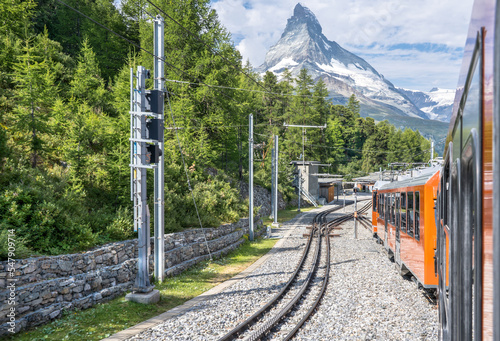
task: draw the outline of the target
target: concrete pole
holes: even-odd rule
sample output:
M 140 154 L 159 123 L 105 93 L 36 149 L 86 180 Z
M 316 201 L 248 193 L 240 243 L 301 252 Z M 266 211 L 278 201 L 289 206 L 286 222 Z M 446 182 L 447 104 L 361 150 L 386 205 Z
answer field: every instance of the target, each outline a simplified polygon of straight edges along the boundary
M 133 82 L 134 78 L 133 72 L 133 68 L 130 68 L 130 111 L 133 112 L 135 111 L 135 95 Z M 133 167 L 130 167 L 130 183 L 131 199 L 134 203 L 134 213 L 136 212 L 135 207 L 136 206 L 134 192 L 135 187 L 134 183 L 135 179 L 135 172 Z M 134 139 L 134 130 L 135 116 L 131 114 L 130 119 L 130 139 Z M 134 150 L 136 143 L 131 140 L 130 143 L 130 164 L 133 165 L 134 163 Z M 134 215 L 134 232 L 137 232 L 136 219 L 138 218 Z
M 319 126 L 299 125 L 291 125 L 284 123 L 285 128 L 286 127 L 291 127 L 302 128 L 303 130 L 303 142 L 302 151 L 303 149 L 302 156 L 302 164 L 305 171 L 305 146 L 304 148 L 305 142 L 305 128 L 317 128 L 324 129 L 328 126 L 326 124 L 323 126 Z M 299 168 L 298 175 L 299 187 L 298 208 L 298 212 L 300 212 L 301 204 L 302 181 L 301 172 Z
M 345 189 L 343 185 L 342 186 L 343 194 L 344 198 L 343 203 L 343 209 L 344 213 L 346 212 L 345 205 L 346 207 L 345 203 L 346 205 L 345 190 Z
M 431 162 L 434 158 L 434 141 L 431 141 Z
M 302 180 L 301 171 L 299 168 L 299 189 L 298 212 L 301 212 L 301 204 L 302 186 Z M 305 140 L 305 129 L 306 128 L 302 127 L 303 131 L 302 132 L 303 137 L 302 139 L 303 145 L 302 147 L 303 151 L 302 156 L 302 166 L 304 169 L 305 172 L 305 154 L 304 156 L 305 150 L 305 146 L 304 148 Z
M 277 218 L 278 220 L 278 210 L 279 206 L 278 195 L 278 189 L 279 169 L 279 154 L 278 141 L 278 137 L 276 134 L 274 137 L 275 164 L 275 168 L 274 166 L 275 172 L 275 186 L 274 184 L 275 191 L 274 196 L 275 194 L 274 219 L 274 224 L 278 226 Z
M 249 116 L 249 237 L 250 241 L 254 241 L 254 224 L 253 205 L 254 207 L 253 198 L 253 116 L 251 113 Z
M 276 149 L 272 148 L 272 156 L 271 183 L 272 186 L 271 191 L 271 209 L 270 218 L 274 220 L 274 216 L 275 210 L 274 211 L 275 204 L 275 158 L 275 150 Z
M 161 153 L 157 167 L 154 170 L 154 196 L 155 200 L 154 205 L 154 276 L 160 284 L 164 279 L 165 274 L 164 235 L 164 152 L 164 145 L 163 141 L 164 131 L 160 131 L 160 141 L 158 144 Z M 160 90 L 163 94 L 164 88 L 164 19 L 158 15 L 154 21 L 154 55 L 157 56 L 154 60 L 154 90 Z M 162 108 L 159 119 L 164 119 L 163 105 Z
M 358 224 L 357 213 L 357 194 L 355 190 L 354 195 L 355 199 L 354 208 L 354 225 L 355 239 L 358 239 L 357 222 Z

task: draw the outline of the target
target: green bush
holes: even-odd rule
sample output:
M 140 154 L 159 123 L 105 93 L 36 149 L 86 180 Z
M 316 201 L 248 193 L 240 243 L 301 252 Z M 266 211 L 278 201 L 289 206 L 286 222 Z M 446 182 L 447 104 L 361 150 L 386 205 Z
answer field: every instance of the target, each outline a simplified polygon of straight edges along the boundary
M 210 178 L 205 182 L 201 182 L 196 185 L 194 189 L 194 196 L 196 199 L 201 218 L 204 225 L 215 227 L 223 223 L 229 223 L 237 221 L 246 210 L 246 205 L 240 201 L 238 190 L 232 187 L 229 183 L 217 178 Z
M 188 173 L 193 194 L 190 192 L 185 173 L 182 166 L 174 163 L 165 166 L 165 231 L 170 233 L 182 230 L 186 228 L 196 228 L 200 226 L 195 206 L 193 200 L 194 196 L 203 227 L 214 227 L 218 226 L 222 223 L 235 222 L 242 216 L 247 215 L 247 206 L 241 201 L 236 181 L 224 175 L 210 175 L 208 171 L 202 167 L 196 167 L 193 163 L 189 168 Z
M 72 176 L 70 171 L 57 166 L 46 170 L 23 168 L 18 169 L 9 161 L 4 169 L 0 183 L 0 232 L 3 239 L 7 230 L 14 229 L 19 242 L 20 257 L 32 252 L 51 255 L 81 251 L 99 244 L 134 238 L 132 202 L 112 201 L 110 193 L 96 187 L 88 188 Z M 247 213 L 247 206 L 239 197 L 239 191 L 235 187 L 236 182 L 222 176 L 212 177 L 202 170 L 190 169 L 190 178 L 193 191 L 193 196 L 187 185 L 182 167 L 175 164 L 166 166 L 165 205 L 165 232 L 174 232 L 193 227 L 199 227 L 199 221 L 193 201 L 195 197 L 203 227 L 215 227 L 223 223 L 234 222 Z M 148 188 L 149 206 L 153 217 L 153 177 L 149 177 Z M 0 256 L 5 258 L 5 249 L 1 249 Z
M 14 246 L 14 258 L 22 258 L 29 257 L 33 252 L 25 245 L 25 241 L 17 235 L 17 230 L 13 235 L 9 235 L 9 230 L 0 230 L 0 260 L 5 260 L 8 258 L 9 250 L 9 242 L 13 240 Z M 9 236 L 11 238 L 9 241 Z
M 29 170 L 20 174 L 19 181 L 5 186 L 0 194 L 0 231 L 12 229 L 16 230 L 16 234 L 25 241 L 27 247 L 36 252 L 53 254 L 84 249 L 94 245 L 97 237 L 85 220 L 86 212 L 83 203 L 83 194 L 73 190 L 63 179 L 57 179 L 36 170 Z
M 107 225 L 105 230 L 103 234 L 111 240 L 116 240 L 116 241 L 134 238 L 136 236 L 136 232 L 133 231 L 133 213 L 130 208 L 126 208 L 120 207 L 117 211 L 115 216 L 109 225 Z

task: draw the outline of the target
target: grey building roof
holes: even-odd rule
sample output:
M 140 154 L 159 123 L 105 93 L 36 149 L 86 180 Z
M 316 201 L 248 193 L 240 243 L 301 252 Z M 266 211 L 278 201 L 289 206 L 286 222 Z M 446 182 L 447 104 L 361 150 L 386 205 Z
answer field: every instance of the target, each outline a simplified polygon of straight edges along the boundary
M 373 182 L 373 183 L 379 180 L 380 178 L 380 172 L 375 172 L 363 177 L 353 178 L 353 181 L 360 182 Z

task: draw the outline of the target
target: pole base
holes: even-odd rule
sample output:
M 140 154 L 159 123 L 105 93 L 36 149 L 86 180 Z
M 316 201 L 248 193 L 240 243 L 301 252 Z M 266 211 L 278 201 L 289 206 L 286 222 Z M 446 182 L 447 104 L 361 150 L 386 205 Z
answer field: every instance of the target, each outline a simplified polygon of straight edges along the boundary
M 154 290 L 148 293 L 130 293 L 125 296 L 126 301 L 130 301 L 143 304 L 150 304 L 157 303 L 160 299 L 160 295 L 159 290 Z

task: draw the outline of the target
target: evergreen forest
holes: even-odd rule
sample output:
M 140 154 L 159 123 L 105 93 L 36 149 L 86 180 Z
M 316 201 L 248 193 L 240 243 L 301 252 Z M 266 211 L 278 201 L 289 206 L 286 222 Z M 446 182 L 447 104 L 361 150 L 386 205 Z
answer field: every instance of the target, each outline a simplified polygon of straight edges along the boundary
M 170 232 L 200 226 L 186 178 L 187 173 L 198 206 L 203 227 L 211 227 L 247 216 L 247 203 L 240 198 L 239 181 L 248 181 L 248 114 L 254 115 L 255 183 L 267 188 L 271 186 L 271 151 L 273 135 L 279 135 L 280 151 L 280 172 L 279 189 L 287 201 L 297 196 L 292 185 L 294 177 L 291 161 L 300 159 L 304 139 L 305 159 L 331 164 L 324 172 L 344 175 L 346 179 L 364 175 L 392 162 L 424 162 L 430 159 L 430 143 L 417 131 L 397 129 L 385 121 L 379 122 L 360 116 L 360 106 L 354 94 L 346 105 L 332 105 L 323 80 L 314 81 L 304 68 L 296 78 L 289 73 L 279 80 L 272 72 L 259 76 L 248 62 L 244 61 L 232 42 L 230 33 L 222 26 L 208 0 L 122 0 L 118 9 L 112 0 L 0 0 L 0 259 L 6 259 L 8 231 L 15 230 L 16 258 L 43 254 L 52 255 L 84 250 L 107 242 L 134 238 L 130 192 L 129 144 L 130 114 L 130 69 L 141 65 L 153 70 L 153 18 L 160 13 L 165 19 L 165 76 L 168 101 L 165 106 L 165 231 Z M 283 124 L 326 125 L 327 129 L 308 129 L 302 137 L 302 130 Z M 148 177 L 149 194 L 153 190 L 152 173 Z M 183 166 L 179 144 L 186 162 Z

